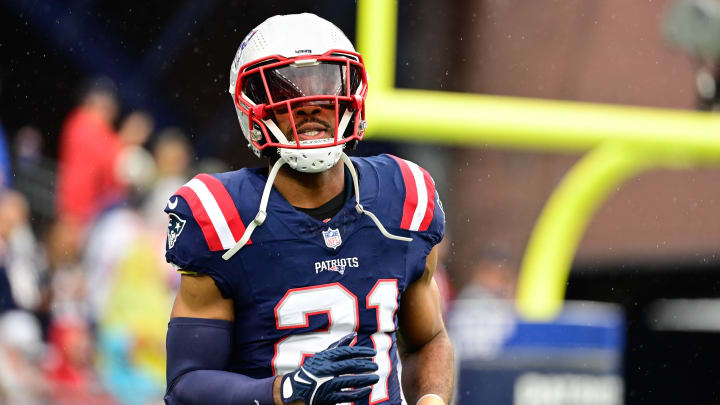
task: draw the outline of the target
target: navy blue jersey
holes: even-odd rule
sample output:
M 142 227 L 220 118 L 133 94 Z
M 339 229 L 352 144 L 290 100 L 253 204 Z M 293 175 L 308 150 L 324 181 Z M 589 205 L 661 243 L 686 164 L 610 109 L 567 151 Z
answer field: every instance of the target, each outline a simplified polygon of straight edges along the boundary
M 373 388 L 369 403 L 401 404 L 397 368 L 398 361 L 396 341 L 397 311 L 401 297 L 406 288 L 423 275 L 427 254 L 442 238 L 444 230 L 444 214 L 432 180 L 428 173 L 416 164 L 390 155 L 352 159 L 359 174 L 361 205 L 376 215 L 391 234 L 413 238 L 411 243 L 385 238 L 369 217 L 356 212 L 354 195 L 348 199 L 341 211 L 327 222 L 320 221 L 292 207 L 275 188 L 270 194 L 266 221 L 254 231 L 249 242 L 226 262 L 220 256 L 235 244 L 257 213 L 266 179 L 266 169 L 247 169 L 214 175 L 200 174 L 182 187 L 171 197 L 165 210 L 170 217 L 166 259 L 181 269 L 211 276 L 224 297 L 233 299 L 235 312 L 234 344 L 230 370 L 255 378 L 262 378 L 285 373 L 298 368 L 304 359 L 351 332 L 357 331 L 357 345 L 376 347 L 380 381 Z

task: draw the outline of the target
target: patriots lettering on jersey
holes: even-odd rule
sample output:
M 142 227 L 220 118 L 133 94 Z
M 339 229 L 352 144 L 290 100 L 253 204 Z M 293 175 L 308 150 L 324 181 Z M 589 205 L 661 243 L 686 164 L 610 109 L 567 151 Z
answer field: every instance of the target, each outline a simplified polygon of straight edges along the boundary
M 172 249 L 183 230 L 185 225 L 186 221 L 180 218 L 176 215 L 170 212 L 169 216 L 168 235 L 167 239 L 168 243 L 168 249 Z
M 359 261 L 357 257 L 347 257 L 349 258 L 333 259 L 319 262 L 315 262 L 315 273 L 317 274 L 324 271 L 332 271 L 337 272 L 343 275 L 347 268 L 355 268 L 359 267 Z

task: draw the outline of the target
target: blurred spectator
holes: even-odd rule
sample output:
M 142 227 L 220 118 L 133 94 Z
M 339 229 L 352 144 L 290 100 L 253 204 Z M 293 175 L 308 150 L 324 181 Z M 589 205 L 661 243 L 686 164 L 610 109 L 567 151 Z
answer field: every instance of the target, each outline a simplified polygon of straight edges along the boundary
M 154 129 L 154 120 L 148 113 L 138 110 L 131 112 L 122 122 L 118 134 L 118 138 L 124 146 L 140 146 L 145 143 Z
M 477 358 L 490 359 L 498 355 L 505 341 L 515 331 L 516 317 L 513 300 L 515 285 L 515 266 L 509 261 L 510 255 L 504 248 L 492 245 L 482 251 L 475 257 L 471 282 L 460 292 L 448 320 L 448 331 L 454 343 L 456 359 Z
M 0 123 L 0 189 L 9 187 L 12 183 L 12 170 L 10 158 L 7 145 L 7 136 L 4 130 L 1 121 Z
M 14 162 L 13 166 L 14 176 L 13 187 L 27 198 L 30 208 L 32 220 L 31 224 L 36 234 L 42 234 L 55 217 L 55 162 L 43 155 L 44 141 L 43 136 L 37 128 L 28 125 L 22 127 L 16 132 L 13 144 L 13 154 Z
M 169 128 L 160 132 L 152 148 L 156 169 L 157 176 L 153 188 L 142 209 L 144 216 L 151 226 L 160 230 L 164 239 L 167 223 L 167 216 L 163 214 L 158 216 L 158 212 L 162 212 L 170 196 L 179 188 L 189 180 L 190 165 L 193 153 L 192 148 L 186 135 L 179 128 Z
M 115 403 L 112 398 L 103 388 L 93 366 L 93 343 L 89 329 L 83 321 L 72 317 L 59 317 L 54 320 L 50 329 L 49 340 L 49 347 L 50 351 L 46 367 L 46 376 L 50 386 L 51 397 L 54 404 L 60 405 L 97 404 L 105 405 Z
M 164 218 L 160 232 L 150 224 L 160 222 L 155 218 L 144 218 L 138 210 L 145 202 L 154 178 L 151 174 L 156 172 L 152 158 L 148 155 L 144 156 L 136 149 L 136 154 L 128 160 L 136 163 L 124 165 L 125 172 L 121 175 L 131 183 L 129 195 L 125 203 L 116 205 L 102 214 L 92 227 L 83 261 L 84 266 L 89 271 L 88 284 L 92 286 L 87 298 L 94 318 L 98 327 L 100 371 L 104 383 L 121 404 L 147 404 L 161 398 L 165 387 L 164 372 L 165 362 L 164 339 L 166 330 L 165 325 L 171 305 L 174 285 L 166 275 L 173 273 L 163 259 L 162 246 L 158 242 L 165 234 L 167 219 L 161 208 L 153 214 Z
M 87 289 L 86 282 L 87 275 L 84 270 L 78 263 L 80 259 L 79 253 L 82 249 L 83 238 L 75 231 L 75 225 L 59 218 L 48 230 L 46 237 L 49 283 L 48 316 L 47 323 L 53 317 L 71 316 L 84 319 L 88 317 L 87 305 L 85 299 Z
M 154 119 L 143 111 L 134 111 L 123 120 L 118 136 L 123 146 L 121 151 L 117 156 L 114 169 L 116 178 L 127 187 L 126 192 L 116 203 L 136 205 L 139 203 L 135 199 L 144 199 L 151 184 L 155 178 L 155 164 L 151 155 L 143 146 L 154 129 Z
M 0 403 L 8 404 L 38 405 L 47 404 L 48 387 L 42 376 L 42 360 L 45 350 L 44 344 L 41 339 L 40 327 L 36 319 L 25 311 L 11 311 L 0 316 Z
M 38 163 L 42 158 L 42 152 L 44 144 L 43 136 L 37 128 L 28 125 L 20 128 L 15 135 L 14 146 L 15 159 L 16 159 L 18 167 L 32 167 Z
M 495 245 L 491 245 L 480 252 L 473 260 L 473 265 L 471 281 L 460 293 L 459 298 L 465 299 L 469 298 L 476 299 L 499 299 L 510 300 L 514 298 L 516 275 L 516 268 L 510 260 L 510 253 L 505 249 Z
M 115 176 L 115 161 L 122 147 L 122 143 L 113 130 L 113 124 L 118 114 L 118 102 L 116 98 L 114 83 L 106 78 L 99 78 L 92 81 L 82 97 L 80 106 L 71 112 L 64 125 L 60 138 L 58 169 L 58 177 L 57 208 L 59 216 L 80 230 L 105 207 L 123 196 L 126 190 Z
M 178 128 L 167 128 L 158 135 L 153 147 L 153 154 L 155 158 L 159 178 L 167 179 L 170 178 L 186 178 L 189 174 L 189 168 L 193 154 L 191 145 L 187 136 L 183 131 Z
M 160 264 L 158 250 L 151 242 L 150 235 L 145 232 L 141 224 L 136 221 L 132 241 L 115 265 L 113 282 L 104 304 L 104 311 L 99 323 L 101 369 L 105 383 L 120 402 L 130 405 L 147 403 L 162 397 L 165 386 L 165 354 L 164 341 L 166 329 L 164 326 L 169 315 L 173 294 L 165 276 L 167 264 Z
M 6 270 L 4 268 L 0 268 L 0 313 L 11 310 L 16 308 L 16 305 L 12 295 L 12 291 Z
M 42 260 L 42 255 L 38 255 L 38 247 L 34 236 L 29 226 L 29 212 L 27 202 L 20 193 L 13 191 L 5 191 L 0 196 L 0 273 L 5 273 L 8 291 L 4 292 L 0 291 L 0 301 L 5 301 L 11 303 L 10 307 L 16 306 L 27 310 L 36 310 L 40 303 L 41 297 L 39 286 L 42 276 L 41 271 L 44 267 Z M 4 297 L 8 292 L 10 296 Z M 0 302 L 0 307 L 4 306 Z
M 11 163 L 7 145 L 7 136 L 3 127 L 1 117 L 0 118 L 0 190 L 10 186 L 12 177 L 11 170 Z M 0 94 L 2 94 L 2 88 L 4 72 L 0 70 Z

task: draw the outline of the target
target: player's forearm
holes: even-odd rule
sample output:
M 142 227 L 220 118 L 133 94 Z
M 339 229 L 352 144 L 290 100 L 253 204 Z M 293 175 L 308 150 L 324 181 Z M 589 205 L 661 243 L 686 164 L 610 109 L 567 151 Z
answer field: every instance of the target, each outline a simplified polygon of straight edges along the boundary
M 165 395 L 165 402 L 169 405 L 202 405 L 206 404 L 223 405 L 245 404 L 270 405 L 274 403 L 273 394 L 274 377 L 262 379 L 254 379 L 240 374 L 218 370 L 195 370 L 181 375 Z
M 274 377 L 258 379 L 244 375 L 227 371 L 228 363 L 232 353 L 232 323 L 225 320 L 198 318 L 176 317 L 170 320 L 166 341 L 167 357 L 167 390 L 164 402 L 169 405 L 188 405 L 201 404 L 228 405 L 239 404 L 274 405 Z
M 401 354 L 403 367 L 402 380 L 404 393 L 409 405 L 415 405 L 418 399 L 427 394 L 434 394 L 442 398 L 446 405 L 450 403 L 454 378 L 453 349 L 447 332 L 443 329 L 424 345 L 411 352 L 406 351 Z M 434 398 L 426 397 L 422 403 L 435 403 Z

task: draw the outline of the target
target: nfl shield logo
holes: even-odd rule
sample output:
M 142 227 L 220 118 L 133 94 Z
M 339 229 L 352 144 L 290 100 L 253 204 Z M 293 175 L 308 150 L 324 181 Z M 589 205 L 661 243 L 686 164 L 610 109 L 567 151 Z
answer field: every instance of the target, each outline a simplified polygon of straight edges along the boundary
M 328 228 L 328 230 L 322 232 L 326 246 L 330 248 L 335 249 L 341 245 L 342 241 L 339 229 Z
M 168 249 L 172 249 L 177 240 L 184 228 L 186 221 L 180 218 L 174 213 L 169 213 L 169 221 L 167 241 L 168 245 Z

